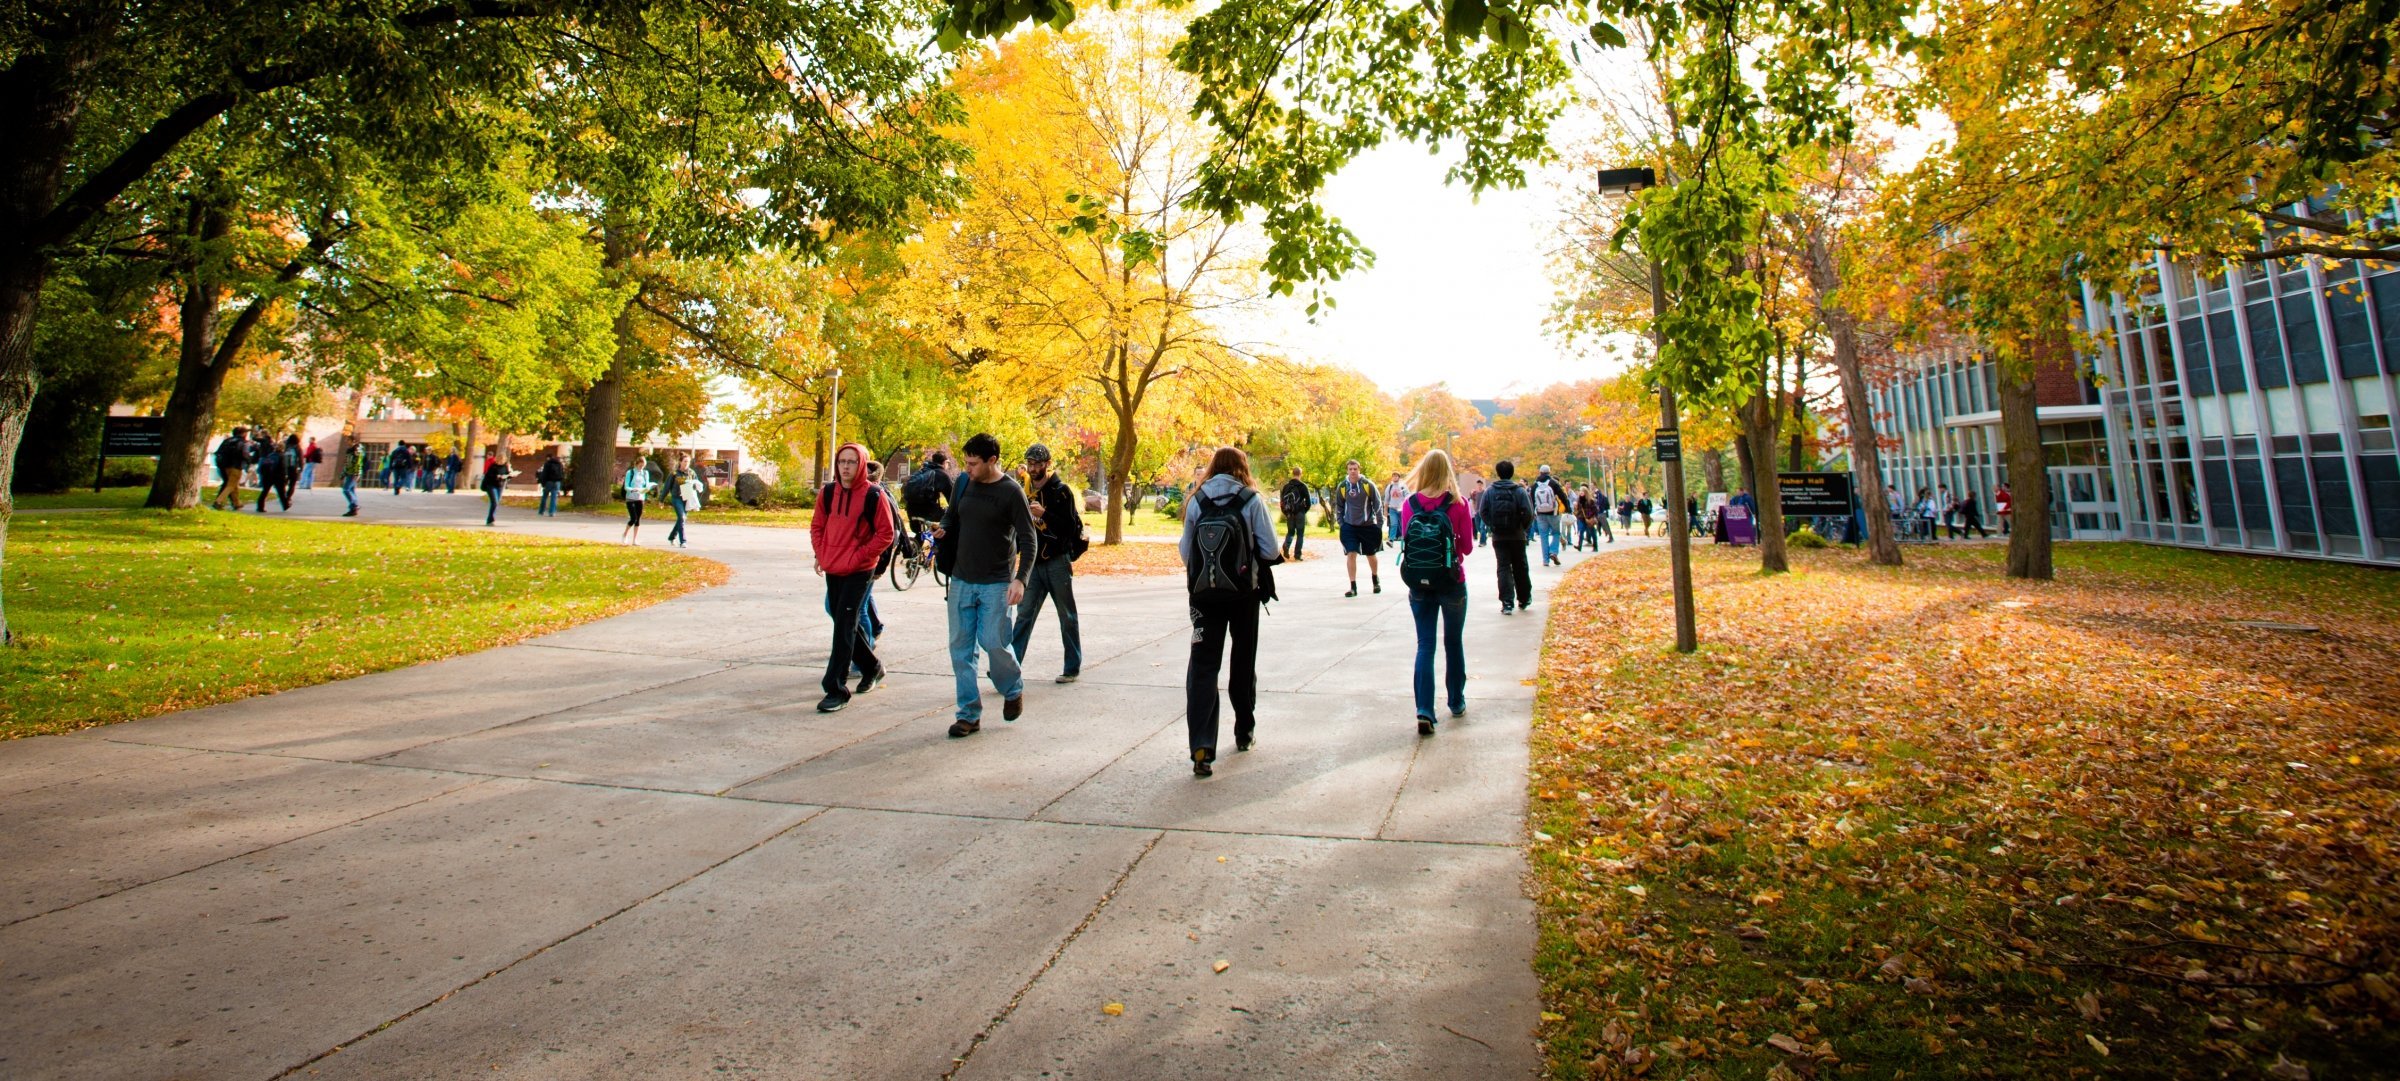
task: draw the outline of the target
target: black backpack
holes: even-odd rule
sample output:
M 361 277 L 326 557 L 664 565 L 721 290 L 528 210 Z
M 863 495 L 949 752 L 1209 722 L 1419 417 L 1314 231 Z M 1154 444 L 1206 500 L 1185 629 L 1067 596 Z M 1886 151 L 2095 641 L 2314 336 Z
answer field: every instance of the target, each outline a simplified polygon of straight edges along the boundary
M 1483 521 L 1491 531 L 1514 535 L 1525 531 L 1530 520 L 1529 507 L 1522 489 L 1512 481 L 1502 481 L 1487 490 L 1483 510 Z
M 1287 484 L 1281 496 L 1281 510 L 1288 517 L 1296 517 L 1306 513 L 1310 508 L 1311 496 L 1305 487 L 1297 487 Z
M 1246 509 L 1255 493 L 1245 489 L 1228 496 L 1199 498 L 1199 513 L 1193 524 L 1194 559 L 1187 573 L 1187 585 L 1193 601 L 1253 600 L 1258 596 L 1259 579 L 1257 547 L 1246 518 Z
M 1444 589 L 1459 584 L 1456 536 L 1448 512 L 1453 498 L 1445 492 L 1439 507 L 1428 510 L 1419 502 L 1413 509 L 1404 530 L 1398 562 L 1403 582 L 1415 590 Z
M 941 513 L 942 493 L 948 481 L 940 471 L 929 466 L 921 468 L 904 483 L 902 495 L 909 515 L 921 519 L 937 518 Z

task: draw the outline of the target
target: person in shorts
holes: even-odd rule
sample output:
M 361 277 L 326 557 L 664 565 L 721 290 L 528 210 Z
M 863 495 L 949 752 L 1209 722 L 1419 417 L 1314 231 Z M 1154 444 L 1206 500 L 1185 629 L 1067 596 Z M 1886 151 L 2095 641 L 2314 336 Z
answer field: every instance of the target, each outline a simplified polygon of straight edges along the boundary
M 1356 567 L 1359 556 L 1364 555 L 1368 561 L 1374 593 L 1381 593 L 1377 554 L 1381 549 L 1384 512 L 1381 493 L 1373 482 L 1365 477 L 1357 460 L 1353 459 L 1346 463 L 1345 477 L 1336 487 L 1334 497 L 1349 582 L 1346 597 L 1357 597 Z

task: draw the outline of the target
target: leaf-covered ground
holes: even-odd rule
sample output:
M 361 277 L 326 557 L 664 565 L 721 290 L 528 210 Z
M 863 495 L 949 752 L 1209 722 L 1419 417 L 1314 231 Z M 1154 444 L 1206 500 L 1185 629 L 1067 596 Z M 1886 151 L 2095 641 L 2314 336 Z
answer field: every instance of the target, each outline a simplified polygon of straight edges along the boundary
M 650 550 L 488 533 L 320 523 L 211 512 L 122 511 L 19 516 L 10 524 L 4 585 L 6 609 L 17 644 L 0 652 L 0 739 L 72 730 L 389 669 L 495 646 L 635 608 L 726 579 L 722 564 Z
M 2400 830 L 2400 572 L 2123 545 L 2060 545 L 2055 583 L 2006 580 L 1998 547 L 1910 550 L 1906 569 L 1871 568 L 1853 551 L 1793 552 L 1795 574 L 1761 578 L 1753 552 L 1695 552 L 1701 653 L 1674 656 L 1665 552 L 1634 552 L 1580 563 L 1556 590 L 1533 740 L 1531 844 L 1550 1068 L 1556 1077 L 2391 1077 L 2400 1059 L 2395 830 Z M 2240 620 L 2308 625 L 2314 633 L 2240 625 Z

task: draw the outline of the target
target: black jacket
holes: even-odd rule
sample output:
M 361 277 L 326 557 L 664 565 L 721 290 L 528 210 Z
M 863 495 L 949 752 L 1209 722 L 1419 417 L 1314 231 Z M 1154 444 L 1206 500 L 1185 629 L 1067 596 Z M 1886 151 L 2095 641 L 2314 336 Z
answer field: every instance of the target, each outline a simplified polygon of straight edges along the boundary
M 1052 474 L 1032 497 L 1044 510 L 1037 527 L 1038 561 L 1045 562 L 1063 555 L 1071 555 L 1073 542 L 1083 531 L 1080 502 L 1071 489 L 1057 474 Z

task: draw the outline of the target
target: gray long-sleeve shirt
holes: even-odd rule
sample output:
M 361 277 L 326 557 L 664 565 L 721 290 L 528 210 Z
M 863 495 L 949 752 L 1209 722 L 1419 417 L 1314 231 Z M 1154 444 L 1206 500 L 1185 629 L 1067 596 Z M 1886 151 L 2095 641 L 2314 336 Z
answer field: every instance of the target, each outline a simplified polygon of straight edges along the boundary
M 971 584 L 995 584 L 1028 577 L 1036 555 L 1036 537 L 1026 494 L 1015 480 L 1005 475 L 990 484 L 968 481 L 963 495 L 951 502 L 943 517 L 944 544 L 955 544 L 956 558 L 952 578 Z
M 1194 558 L 1194 538 L 1200 511 L 1200 497 L 1221 498 L 1243 489 L 1242 483 L 1232 475 L 1220 474 L 1208 478 L 1185 504 L 1184 528 L 1178 544 L 1182 559 L 1188 569 Z M 1244 518 L 1251 532 L 1255 548 L 1262 559 L 1273 561 L 1280 557 L 1279 537 L 1262 499 L 1252 498 L 1244 509 Z

